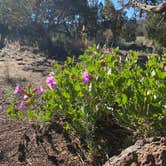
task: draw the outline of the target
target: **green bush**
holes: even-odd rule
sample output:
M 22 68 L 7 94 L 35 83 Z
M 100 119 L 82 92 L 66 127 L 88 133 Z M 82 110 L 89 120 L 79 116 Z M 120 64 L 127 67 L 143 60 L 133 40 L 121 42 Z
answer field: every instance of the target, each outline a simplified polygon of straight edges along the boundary
M 54 87 L 50 89 L 50 86 L 46 85 L 46 90 L 41 94 L 34 90 L 25 90 L 24 92 L 28 97 L 24 100 L 28 102 L 25 106 L 24 111 L 19 109 L 16 112 L 13 103 L 8 110 L 9 114 L 13 114 L 22 118 L 25 114 L 29 118 L 36 119 L 40 124 L 44 125 L 44 122 L 51 120 L 55 116 L 61 117 L 65 118 L 64 129 L 67 130 L 73 129 L 85 142 L 89 147 L 95 138 L 95 131 L 98 126 L 98 122 L 104 117 L 109 117 L 109 114 L 118 121 L 120 125 L 131 128 L 135 130 L 143 131 L 143 134 L 157 134 L 153 132 L 165 131 L 166 127 L 165 121 L 166 113 L 166 71 L 164 71 L 164 63 L 166 59 L 166 53 L 162 59 L 153 55 L 151 55 L 146 65 L 146 69 L 142 69 L 137 62 L 138 56 L 137 52 L 128 52 L 128 56 L 124 57 L 120 56 L 117 48 L 113 50 L 106 49 L 100 50 L 95 46 L 93 46 L 86 51 L 84 55 L 81 55 L 77 61 L 73 58 L 68 58 L 64 65 L 60 65 L 55 62 L 53 69 L 55 82 Z M 87 80 L 84 80 L 83 75 L 84 71 L 88 73 Z M 153 128 L 152 133 L 151 132 L 150 128 Z M 106 119 L 109 121 L 113 119 Z

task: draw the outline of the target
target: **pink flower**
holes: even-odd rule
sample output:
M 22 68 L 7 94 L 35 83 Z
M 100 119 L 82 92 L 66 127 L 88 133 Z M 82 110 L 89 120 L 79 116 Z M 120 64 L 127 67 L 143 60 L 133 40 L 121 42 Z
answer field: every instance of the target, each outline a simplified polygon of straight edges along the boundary
M 14 94 L 24 94 L 25 93 L 23 89 L 18 85 L 17 85 L 14 91 Z
M 82 80 L 84 84 L 90 83 L 89 82 L 91 77 L 89 73 L 87 72 L 83 72 L 82 75 Z
M 22 98 L 27 99 L 28 97 L 28 95 L 24 95 L 24 97 Z
M 27 105 L 28 103 L 26 101 L 22 101 L 19 106 L 21 108 L 19 109 L 24 109 Z
M 47 76 L 46 82 L 48 85 L 50 89 L 55 89 L 57 86 L 57 84 L 53 76 L 49 76 L 48 78 Z
M 95 56 L 97 53 L 97 51 L 94 51 Z
M 42 86 L 38 86 L 37 89 L 38 92 L 43 93 L 44 91 L 43 87 Z

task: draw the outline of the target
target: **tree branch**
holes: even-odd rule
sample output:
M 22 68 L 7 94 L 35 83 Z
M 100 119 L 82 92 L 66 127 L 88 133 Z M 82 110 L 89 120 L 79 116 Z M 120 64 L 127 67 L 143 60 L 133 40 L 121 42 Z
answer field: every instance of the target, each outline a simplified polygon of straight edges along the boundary
M 160 13 L 165 11 L 166 13 L 166 0 L 164 0 L 161 4 L 157 5 L 150 5 L 144 4 L 140 2 L 139 2 L 136 0 L 131 0 L 131 4 L 135 7 L 137 7 L 147 12 Z

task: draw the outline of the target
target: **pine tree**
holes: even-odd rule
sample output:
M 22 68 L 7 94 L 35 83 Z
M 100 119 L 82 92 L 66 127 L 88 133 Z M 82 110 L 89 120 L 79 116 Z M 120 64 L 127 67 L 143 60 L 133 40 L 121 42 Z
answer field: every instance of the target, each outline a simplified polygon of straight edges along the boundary
M 157 41 L 160 45 L 166 47 L 166 13 L 156 13 L 158 14 L 149 15 L 147 18 L 145 26 L 147 34 L 148 37 L 152 39 Z

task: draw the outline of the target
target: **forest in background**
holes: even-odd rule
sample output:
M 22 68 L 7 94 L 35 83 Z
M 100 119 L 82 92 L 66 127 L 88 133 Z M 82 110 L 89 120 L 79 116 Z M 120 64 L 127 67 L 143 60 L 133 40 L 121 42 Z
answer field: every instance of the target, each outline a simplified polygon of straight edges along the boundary
M 17 0 L 4 0 L 0 2 L 0 44 L 1 48 L 5 45 L 6 41 L 20 41 L 20 43 L 39 47 L 39 49 L 44 51 L 52 57 L 61 57 L 69 55 L 80 55 L 86 48 L 94 43 L 98 44 L 101 46 L 106 45 L 110 47 L 113 46 L 119 46 L 124 45 L 127 43 L 135 43 L 144 46 L 145 38 L 151 39 L 147 41 L 149 47 L 166 47 L 166 14 L 165 10 L 155 11 L 149 12 L 142 10 L 141 6 L 136 4 L 126 4 L 121 3 L 122 7 L 118 9 L 115 8 L 113 1 L 107 0 L 102 1 L 96 0 L 23 0 L 25 1 Z M 128 19 L 126 10 L 129 6 L 135 7 L 135 15 Z M 161 4 L 161 0 L 140 1 L 150 6 Z M 139 1 L 130 1 L 133 2 L 141 2 Z

